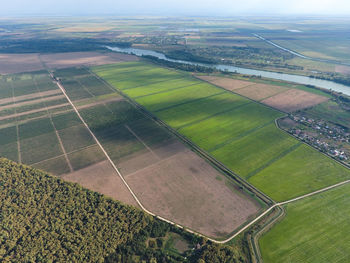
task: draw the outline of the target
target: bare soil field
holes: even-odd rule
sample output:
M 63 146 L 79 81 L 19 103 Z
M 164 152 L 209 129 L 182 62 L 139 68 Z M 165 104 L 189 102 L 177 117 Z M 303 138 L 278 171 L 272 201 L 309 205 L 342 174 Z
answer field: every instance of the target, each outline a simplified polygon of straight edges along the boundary
M 32 71 L 43 70 L 44 68 L 39 58 L 39 54 L 0 54 L 0 74 L 10 74 L 22 72 L 28 72 Z
M 40 56 L 42 60 L 48 68 L 62 68 L 79 66 L 83 66 L 83 65 L 87 66 L 98 65 L 109 64 L 128 61 L 136 61 L 139 59 L 135 56 L 125 54 L 121 54 L 114 52 L 103 53 L 95 52 L 72 52 L 70 53 L 63 53 L 45 54 Z
M 257 101 L 270 97 L 279 93 L 287 91 L 288 89 L 283 87 L 271 85 L 263 84 L 256 84 L 235 90 L 235 92 L 241 95 Z
M 267 105 L 282 111 L 287 112 L 291 112 L 299 110 L 313 106 L 328 100 L 328 98 L 323 96 L 318 95 L 303 91 L 302 90 L 290 89 L 291 90 L 273 96 L 261 101 L 263 103 Z
M 259 210 L 259 205 L 238 190 L 227 186 L 226 179 L 217 171 L 202 159 L 190 150 L 187 150 L 162 160 L 148 167 L 131 174 L 125 176 L 126 180 L 130 186 L 146 208 L 160 216 L 170 219 L 180 224 L 211 237 L 224 237 L 255 215 Z
M 246 87 L 252 85 L 254 85 L 254 83 L 248 81 L 244 81 L 235 79 L 219 77 L 220 78 L 217 77 L 211 80 L 212 76 L 198 76 L 199 78 L 209 82 L 217 86 L 221 87 L 230 91 L 232 91 Z
M 86 188 L 100 193 L 110 197 L 114 199 L 119 200 L 129 205 L 138 206 L 136 202 L 133 197 L 109 162 L 106 160 L 101 162 L 87 167 L 79 170 L 72 173 L 66 174 L 61 176 L 64 180 L 72 182 L 77 183 Z

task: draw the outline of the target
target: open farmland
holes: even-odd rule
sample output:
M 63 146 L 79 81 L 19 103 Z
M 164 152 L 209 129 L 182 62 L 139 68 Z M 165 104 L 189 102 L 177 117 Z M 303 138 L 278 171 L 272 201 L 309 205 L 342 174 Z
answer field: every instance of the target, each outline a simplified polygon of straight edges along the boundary
M 144 63 L 138 63 L 132 62 L 93 68 L 96 73 L 122 92 L 125 93 L 136 88 L 141 96 L 129 92 L 129 96 L 156 116 L 210 154 L 234 172 L 247 180 L 266 194 L 278 201 L 287 200 L 293 197 L 319 189 L 344 180 L 350 178 L 350 171 L 312 148 L 303 145 L 297 140 L 277 128 L 274 120 L 284 115 L 280 112 L 233 93 L 208 84 L 193 84 L 194 78 L 185 73 L 163 69 L 157 69 L 151 64 L 148 69 Z M 260 99 L 268 97 L 272 98 L 290 91 L 305 92 L 301 90 L 277 86 L 267 88 L 266 84 L 247 82 L 259 88 L 266 88 L 266 92 L 258 94 Z M 168 81 L 181 79 L 188 80 L 189 84 L 173 88 L 167 85 Z M 246 81 L 234 80 L 239 86 L 237 90 L 250 88 Z M 305 162 L 309 162 L 307 176 L 301 176 L 305 171 Z M 227 78 L 223 80 L 234 90 L 234 85 Z M 152 87 L 157 82 L 160 92 L 154 92 Z M 132 80 L 126 82 L 123 75 L 125 71 Z M 317 96 L 325 100 L 329 98 L 306 92 L 310 96 Z M 153 77 L 158 81 L 152 82 Z M 160 87 L 163 82 L 164 88 Z
M 101 100 L 105 103 L 90 103 L 88 107 L 80 107 L 79 112 L 92 130 L 112 160 L 143 205 L 151 212 L 206 235 L 217 238 L 225 237 L 258 213 L 261 209 L 260 204 L 253 198 L 191 151 L 171 133 L 147 117 L 125 100 L 119 98 L 113 101 Z M 67 180 L 76 182 L 115 198 L 115 191 L 118 191 L 118 180 L 108 175 L 108 170 L 105 166 L 106 172 L 97 176 L 90 172 L 89 168 L 93 169 L 99 164 L 63 176 Z M 92 99 L 74 96 L 84 90 L 88 90 L 88 85 L 76 85 L 66 88 L 65 83 L 85 79 L 89 72 L 83 69 L 72 69 L 55 70 L 55 76 L 59 78 L 68 95 L 73 97 L 75 105 Z M 105 94 L 96 97 L 98 102 L 100 97 L 104 98 Z M 108 92 L 116 92 L 111 87 Z M 105 83 L 99 80 L 101 86 Z M 187 187 L 193 191 L 186 191 Z M 207 213 L 206 217 L 200 216 Z
M 345 263 L 350 261 L 350 225 L 349 220 L 350 208 L 349 204 L 350 200 L 350 185 L 348 184 L 335 189 L 286 205 L 286 217 L 279 222 L 268 232 L 262 236 L 259 242 L 263 259 L 265 263 L 294 262 L 317 262 L 321 263 L 336 262 L 343 262 Z
M 197 77 L 208 82 L 256 101 L 258 101 L 271 107 L 284 112 L 292 112 L 314 106 L 328 100 L 328 96 L 321 91 L 315 90 L 302 86 L 289 85 L 281 86 L 274 84 L 257 83 L 248 81 L 212 76 L 199 76 Z
M 126 101 L 117 101 L 80 110 L 81 114 L 98 138 L 107 152 L 143 205 L 151 212 L 209 236 L 218 238 L 225 237 L 256 214 L 260 209 L 258 203 L 233 183 L 182 144 L 179 140 L 159 125 L 142 114 Z M 206 213 L 206 217 L 200 216 Z M 102 192 L 108 191 L 103 188 Z
M 110 176 L 118 178 L 116 172 L 110 168 L 103 153 L 71 107 L 59 88 L 52 80 L 46 71 L 32 73 L 3 76 L 0 83 L 0 155 L 9 159 L 39 168 L 58 176 L 63 175 L 73 181 L 84 171 L 92 169 L 96 175 L 106 173 Z M 135 204 L 135 202 L 123 183 L 114 179 L 114 185 L 118 185 L 119 189 L 113 196 L 129 204 Z M 98 90 L 102 84 L 97 85 L 98 80 L 92 81 L 92 77 L 88 72 L 84 71 L 90 82 L 88 86 L 90 90 Z M 99 100 L 90 98 L 88 102 L 80 101 L 86 107 L 94 105 Z M 94 190 L 99 190 L 99 181 L 89 189 Z M 109 93 L 115 94 L 114 90 L 109 89 Z

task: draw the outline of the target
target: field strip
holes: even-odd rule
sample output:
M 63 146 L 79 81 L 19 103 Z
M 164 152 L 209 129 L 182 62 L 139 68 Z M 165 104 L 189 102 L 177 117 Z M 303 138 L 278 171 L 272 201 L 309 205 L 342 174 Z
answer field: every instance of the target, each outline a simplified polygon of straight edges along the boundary
M 106 83 L 101 80 L 101 79 L 97 77 L 98 76 L 94 74 L 90 69 L 91 68 L 86 67 L 85 69 L 89 72 L 91 76 L 98 80 L 100 82 L 105 86 L 109 88 L 114 93 L 118 94 L 116 90 L 117 89 L 115 89 L 111 86 L 110 85 L 106 85 Z
M 116 97 L 114 98 L 110 98 L 103 100 L 97 100 L 93 102 L 81 105 L 78 105 L 76 106 L 78 110 L 89 108 L 95 106 L 102 105 L 106 105 L 104 104 L 112 102 L 121 101 L 125 99 L 120 97 Z M 76 101 L 75 101 L 76 103 L 78 102 Z
M 168 92 L 175 90 L 176 90 L 189 87 L 196 85 L 202 84 L 200 83 L 194 83 L 194 84 L 183 86 L 172 88 L 165 90 L 152 93 L 148 94 L 135 97 L 132 99 L 137 99 L 145 97 L 154 95 Z
M 53 126 L 55 130 L 56 135 L 60 145 L 62 151 L 68 165 L 71 173 L 72 172 L 74 171 L 74 170 L 69 159 L 66 151 L 64 147 L 60 136 L 56 128 L 53 123 L 51 118 L 50 117 Z
M 31 165 L 37 165 L 42 163 L 48 161 L 61 157 L 64 157 L 64 154 L 60 154 L 60 155 L 55 156 L 38 162 L 30 164 Z M 91 148 L 97 145 L 97 144 L 93 143 L 95 144 L 92 144 L 87 146 L 73 151 L 67 152 L 67 155 L 87 149 Z
M 16 127 L 17 144 L 17 148 L 18 162 L 20 163 L 22 162 L 21 157 L 21 151 L 20 142 L 19 131 L 19 127 L 17 115 L 17 111 L 15 107 L 15 113 Z M 15 104 L 14 89 L 13 83 L 11 83 L 12 92 L 12 96 L 13 104 Z
M 174 158 L 178 155 L 182 154 L 190 150 L 187 149 L 185 150 L 183 150 L 168 157 L 161 159 L 160 159 L 156 162 L 149 165 L 131 173 L 125 175 L 125 177 L 130 177 L 142 171 L 144 171 L 148 169 L 156 166 L 166 161 L 168 161 Z
M 263 124 L 248 130 L 242 134 L 235 137 L 229 139 L 209 149 L 208 148 L 208 152 L 212 152 L 217 150 L 220 148 L 221 148 L 230 143 L 243 138 L 249 135 L 254 132 L 259 130 L 273 123 L 273 121 L 269 121 Z M 246 105 L 245 103 L 244 105 Z
M 213 114 L 197 120 L 184 124 L 176 128 L 178 130 L 179 130 L 186 127 L 196 124 L 209 119 L 214 117 L 231 111 L 239 108 L 249 104 L 253 102 L 249 102 L 239 105 L 233 107 L 219 112 Z
M 218 95 L 220 95 L 226 93 L 226 91 L 222 91 L 224 92 L 220 92 L 207 96 L 198 98 L 190 100 L 180 103 L 166 107 L 156 110 L 153 112 L 158 112 L 172 108 L 182 105 L 183 105 L 194 102 L 202 100 L 208 98 Z
M 90 95 L 93 97 L 97 97 L 92 93 L 90 92 L 86 86 L 81 83 L 81 81 L 75 78 L 74 78 L 77 82 L 83 89 L 84 90 Z
M 263 170 L 279 160 L 284 157 L 288 154 L 294 151 L 303 144 L 301 142 L 297 142 L 297 143 L 293 145 L 281 153 L 277 156 L 276 156 L 266 163 L 249 173 L 245 178 L 247 180 L 254 176 Z
M 184 76 L 176 76 L 178 77 L 163 80 L 159 81 L 151 82 L 152 83 L 147 83 L 142 85 L 130 87 L 128 88 L 122 89 L 120 89 L 124 91 L 125 90 L 133 89 L 142 87 L 161 83 L 175 80 L 180 79 L 184 78 L 182 77 Z M 126 78 L 125 80 L 129 79 L 130 78 Z M 119 80 L 122 81 L 124 80 Z
M 39 92 L 41 99 L 42 103 L 45 105 L 45 108 L 47 112 L 47 116 L 49 117 L 51 124 L 55 131 L 56 136 L 60 145 L 61 149 L 63 153 L 69 168 L 72 173 L 74 171 L 63 144 L 60 136 L 58 132 L 52 119 L 52 116 L 47 106 L 46 101 L 42 95 L 42 94 L 39 88 L 36 80 L 34 78 L 33 81 L 35 83 L 36 87 Z M 63 96 L 64 98 L 64 95 Z
M 68 103 L 62 103 L 64 104 L 55 105 L 44 108 L 36 109 L 20 113 L 16 114 L 13 114 L 5 116 L 0 117 L 0 121 L 5 120 L 12 118 L 19 117 L 30 114 L 39 112 L 46 111 L 46 109 L 52 109 L 59 108 L 64 106 L 68 106 L 70 104 Z
M 127 124 L 123 125 L 129 130 L 129 132 L 133 134 L 133 136 L 135 136 L 139 142 L 141 142 L 146 148 L 146 149 L 152 153 L 152 155 L 156 157 L 156 159 L 160 160 L 160 157 L 154 153 L 154 151 L 139 137 Z
M 31 93 L 31 94 L 14 97 L 13 100 L 10 98 L 0 99 L 0 105 L 3 106 L 11 102 L 16 102 L 14 103 L 20 102 L 25 100 L 29 100 L 38 98 L 40 95 L 37 94 L 39 93 Z M 61 94 L 61 91 L 58 89 L 54 89 L 56 90 L 51 90 L 43 92 L 43 95 L 47 96 L 51 96 L 59 94 Z
M 19 102 L 15 102 L 12 104 L 4 106 L 0 106 L 0 111 L 8 109 L 20 107 L 33 104 L 38 104 L 39 101 L 42 101 L 43 96 L 40 96 L 42 97 L 32 100 Z M 58 100 L 63 98 L 65 97 L 61 94 L 62 95 L 56 95 L 48 97 L 45 97 L 45 101 L 51 101 Z

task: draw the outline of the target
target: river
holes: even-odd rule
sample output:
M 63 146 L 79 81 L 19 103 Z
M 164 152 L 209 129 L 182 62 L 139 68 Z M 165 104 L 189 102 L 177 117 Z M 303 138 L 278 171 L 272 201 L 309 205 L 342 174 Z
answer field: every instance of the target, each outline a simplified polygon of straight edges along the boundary
M 299 84 L 307 85 L 311 85 L 322 88 L 337 91 L 350 96 L 350 86 L 343 85 L 332 81 L 324 80 L 297 75 L 260 70 L 244 68 L 229 65 L 217 64 L 213 65 L 181 60 L 171 59 L 167 57 L 162 53 L 150 50 L 133 48 L 127 48 L 113 47 L 107 46 L 107 48 L 113 51 L 122 53 L 133 54 L 137 56 L 149 55 L 165 60 L 173 62 L 180 63 L 195 65 L 198 65 L 206 67 L 213 68 L 224 71 L 232 72 L 236 72 L 242 74 L 261 76 L 267 78 L 292 82 Z

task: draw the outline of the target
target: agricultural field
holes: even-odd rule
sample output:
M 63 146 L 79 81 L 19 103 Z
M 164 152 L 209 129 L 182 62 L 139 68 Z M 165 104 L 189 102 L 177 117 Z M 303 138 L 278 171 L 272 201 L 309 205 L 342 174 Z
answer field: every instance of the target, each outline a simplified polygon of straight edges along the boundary
M 83 109 L 79 112 L 87 122 L 133 191 L 147 209 L 156 214 L 211 237 L 221 238 L 226 236 L 260 211 L 260 205 L 250 197 L 239 189 L 227 178 L 222 175 L 185 146 L 164 128 L 147 118 L 126 101 L 118 101 L 95 106 L 87 109 Z M 111 188 L 107 184 L 105 188 Z M 206 213 L 206 217 L 201 216 Z
M 349 201 L 349 197 L 350 185 L 347 184 L 329 191 L 286 205 L 286 217 L 272 227 L 272 229 L 262 236 L 259 242 L 263 259 L 265 263 L 292 262 L 317 262 L 321 263 L 336 262 L 350 262 L 350 237 L 348 234 L 350 231 L 350 225 L 348 217 L 350 212 Z
M 105 156 L 90 134 L 71 107 L 62 92 L 52 80 L 46 71 L 18 74 L 3 76 L 0 81 L 0 156 L 47 171 L 57 176 L 66 177 L 72 181 L 84 171 L 95 167 L 94 172 L 102 174 L 106 172 L 117 178 L 114 170 L 110 168 Z M 93 96 L 94 92 L 99 95 L 100 90 L 106 96 L 107 91 L 113 94 L 117 93 L 103 85 L 85 70 L 86 86 Z M 120 191 L 112 196 L 118 196 L 119 200 L 135 205 L 135 201 L 122 183 L 117 180 L 114 184 L 119 186 Z M 86 101 L 80 100 L 81 105 L 87 108 L 95 105 L 101 96 L 96 96 Z M 100 186 L 91 186 L 92 191 Z
M 82 68 L 57 69 L 54 73 L 79 109 L 80 114 L 94 133 L 120 172 L 145 208 L 158 215 L 211 237 L 220 238 L 226 237 L 263 209 L 258 201 L 235 185 L 231 180 L 220 173 L 189 149 L 171 133 L 152 120 L 147 117 L 127 101 L 115 95 L 110 99 L 115 89 L 105 85 L 103 80 L 96 78 L 92 82 L 89 70 Z M 110 175 L 110 168 L 104 166 L 103 173 L 97 175 L 93 172 L 103 163 L 99 163 L 63 176 L 67 180 L 78 183 L 114 198 L 118 197 L 120 180 Z M 152 67 L 149 72 L 166 72 Z M 86 94 L 93 96 L 96 100 L 86 96 Z M 171 71 L 170 76 L 177 74 Z M 145 67 L 140 63 L 140 69 Z M 109 93 L 103 94 L 104 89 Z M 209 84 L 204 84 L 204 89 Z M 128 74 L 128 70 L 122 69 Z M 94 89 L 89 88 L 93 84 Z M 136 63 L 125 63 L 131 65 Z M 201 216 L 206 213 L 206 217 Z
M 311 89 L 301 85 L 284 84 L 284 86 L 280 86 L 275 83 L 271 84 L 254 82 L 223 77 L 207 76 L 199 76 L 197 77 L 208 82 L 253 100 L 258 101 L 277 110 L 288 113 L 312 107 L 328 100 L 330 96 L 320 91 Z
M 304 94 L 305 100 L 312 100 L 315 104 L 328 100 L 328 96 L 305 91 L 300 87 L 281 86 L 237 80 L 220 79 L 221 83 L 229 87 L 233 92 L 206 83 L 200 84 L 193 84 L 194 78 L 184 73 L 160 68 L 156 68 L 152 64 L 148 69 L 145 63 L 137 63 L 133 62 L 92 68 L 93 71 L 123 93 L 136 89 L 138 93 L 129 93 L 128 96 L 204 150 L 234 172 L 255 186 L 276 201 L 283 201 L 350 178 L 350 171 L 312 148 L 305 145 L 276 127 L 275 120 L 285 115 L 280 112 L 234 93 L 238 90 L 243 90 L 245 96 L 259 96 L 254 98 L 263 100 L 286 94 L 283 99 L 288 98 L 292 101 L 285 110 L 294 110 L 304 107 L 292 98 L 296 94 Z M 189 85 L 177 86 L 167 85 L 168 81 L 181 79 L 188 80 Z M 124 71 L 128 77 L 133 76 L 131 81 L 125 81 Z M 210 81 L 218 79 L 207 76 L 205 80 Z M 264 89 L 256 94 L 256 89 Z M 153 92 L 156 85 L 157 92 Z M 154 79 L 153 83 L 148 79 Z M 307 176 L 301 176 L 306 172 Z

